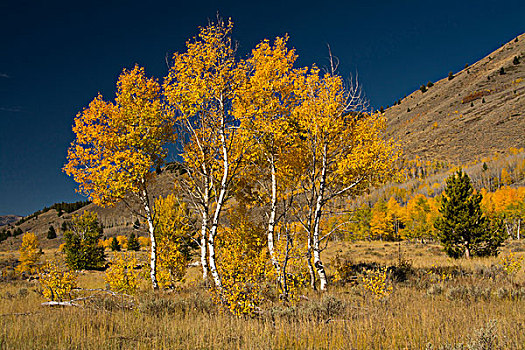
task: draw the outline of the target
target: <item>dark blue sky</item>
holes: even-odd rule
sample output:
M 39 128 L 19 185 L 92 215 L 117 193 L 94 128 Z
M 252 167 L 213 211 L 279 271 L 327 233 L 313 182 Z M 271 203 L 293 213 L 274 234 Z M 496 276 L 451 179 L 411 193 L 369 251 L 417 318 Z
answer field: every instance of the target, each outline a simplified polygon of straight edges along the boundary
M 0 4 L 1 55 L 0 62 L 0 215 L 11 214 L 26 215 L 56 202 L 86 199 L 74 192 L 76 184 L 61 171 L 69 144 L 73 138 L 71 130 L 74 116 L 100 91 L 106 99 L 113 99 L 116 79 L 124 67 L 130 68 L 136 63 L 145 67 L 147 74 L 162 78 L 167 71 L 165 56 L 184 49 L 185 41 L 196 34 L 198 26 L 203 26 L 219 12 L 224 17 L 232 17 L 235 24 L 234 36 L 240 43 L 239 54 L 244 55 L 261 40 L 289 33 L 291 45 L 297 49 L 300 65 L 327 65 L 327 43 L 341 62 L 340 72 L 345 75 L 358 73 L 359 79 L 373 107 L 386 106 L 430 80 L 435 81 L 479 59 L 525 30 L 525 1 L 320 1 L 164 1 L 43 1 L 3 0 Z

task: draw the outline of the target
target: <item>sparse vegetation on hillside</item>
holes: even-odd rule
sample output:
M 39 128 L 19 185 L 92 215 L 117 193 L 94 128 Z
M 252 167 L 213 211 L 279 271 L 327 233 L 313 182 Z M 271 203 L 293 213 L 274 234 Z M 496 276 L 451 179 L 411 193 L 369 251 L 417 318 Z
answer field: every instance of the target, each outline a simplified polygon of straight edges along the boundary
M 91 203 L 90 201 L 77 201 L 79 202 L 69 203 L 63 202 L 54 204 L 49 207 L 44 207 L 43 209 L 36 211 L 36 212 L 18 220 L 15 225 L 18 226 L 27 221 L 36 218 L 40 215 L 50 210 L 54 209 L 58 212 L 59 216 L 64 212 L 71 213 Z

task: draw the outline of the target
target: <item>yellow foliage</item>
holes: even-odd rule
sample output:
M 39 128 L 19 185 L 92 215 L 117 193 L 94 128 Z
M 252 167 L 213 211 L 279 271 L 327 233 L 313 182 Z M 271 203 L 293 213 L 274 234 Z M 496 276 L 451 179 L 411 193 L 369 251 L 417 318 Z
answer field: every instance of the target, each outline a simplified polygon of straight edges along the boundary
M 262 283 L 266 281 L 266 276 L 268 256 L 265 244 L 265 230 L 263 226 L 250 221 L 247 216 L 247 210 L 240 206 L 229 212 L 230 227 L 224 228 L 218 237 L 217 243 L 218 247 L 218 269 L 222 277 L 222 291 L 216 291 L 215 301 L 223 303 L 226 308 L 235 315 L 251 315 L 255 313 L 258 306 L 263 300 L 262 291 Z
M 123 235 L 119 235 L 116 237 L 118 242 L 122 249 L 127 249 L 127 247 L 128 237 Z
M 131 294 L 135 293 L 139 285 L 141 277 L 141 270 L 136 268 L 138 264 L 138 261 L 134 253 L 116 253 L 110 261 L 109 263 L 109 267 L 106 271 L 105 278 L 105 282 L 109 285 L 111 290 L 117 292 Z
M 175 139 L 172 116 L 163 108 L 160 85 L 156 80 L 147 78 L 143 68 L 136 66 L 131 70 L 124 70 L 118 79 L 115 103 L 107 102 L 99 95 L 81 112 L 76 116 L 73 131 L 76 136 L 68 151 L 68 161 L 62 169 L 79 184 L 79 191 L 89 195 L 96 205 L 106 205 L 114 203 L 130 192 L 139 194 L 153 169 L 161 164 L 168 152 L 162 147 Z
M 481 202 L 484 212 L 489 216 L 499 215 L 504 213 L 521 202 L 525 201 L 525 187 L 514 188 L 506 186 L 500 188 L 493 192 L 489 192 L 485 189 L 481 189 L 482 198 L 482 202 Z
M 137 238 L 142 248 L 147 248 L 151 246 L 151 239 L 148 237 L 141 236 Z
M 427 276 L 431 277 L 434 281 L 442 283 L 443 282 L 452 280 L 453 276 L 451 273 L 443 269 L 441 269 L 437 266 L 433 264 L 430 269 L 426 272 Z
M 39 283 L 42 290 L 43 296 L 52 301 L 63 301 L 67 297 L 71 300 L 71 291 L 77 287 L 77 281 L 78 275 L 73 271 L 67 270 L 65 269 L 55 262 L 48 262 L 42 269 L 40 273 Z
M 297 303 L 300 299 L 300 293 L 302 289 L 307 286 L 310 279 L 310 276 L 306 266 L 306 257 L 307 245 L 305 241 L 304 232 L 299 228 L 298 223 L 291 223 L 287 225 L 279 224 L 276 228 L 276 232 L 280 232 L 275 243 L 275 248 L 276 259 L 281 262 L 281 266 L 283 265 L 287 254 L 286 269 L 286 293 L 283 289 L 283 284 L 279 284 L 279 292 L 281 296 L 286 294 L 288 299 L 282 299 L 281 301 L 293 304 Z M 268 268 L 266 274 L 268 280 L 276 280 L 276 273 L 275 269 Z M 298 233 L 302 233 L 302 237 Z
M 31 232 L 28 232 L 23 235 L 21 246 L 19 251 L 20 255 L 19 259 L 20 263 L 15 269 L 18 273 L 28 273 L 32 274 L 37 272 L 37 263 L 40 257 L 39 245 L 38 240 L 35 234 Z
M 388 272 L 386 267 L 382 267 L 374 270 L 368 270 L 363 273 L 360 277 L 361 282 L 364 288 L 372 293 L 377 299 L 381 299 L 388 296 L 393 292 L 393 288 L 392 284 L 388 280 Z
M 512 184 L 512 179 L 509 173 L 506 168 L 503 168 L 501 171 L 501 183 L 505 185 L 509 185 Z
M 500 263 L 503 269 L 507 275 L 513 275 L 517 273 L 522 267 L 522 263 L 525 257 L 523 256 L 517 257 L 514 253 L 510 252 L 509 254 L 500 258 Z
M 377 202 L 372 209 L 372 217 L 370 223 L 372 235 L 379 238 L 389 240 L 395 240 L 403 238 L 404 232 L 400 229 L 406 221 L 406 210 L 398 204 L 394 197 L 391 197 L 387 203 L 380 201 Z
M 186 273 L 189 255 L 189 242 L 194 234 L 192 218 L 188 209 L 186 203 L 180 201 L 173 193 L 164 198 L 158 198 L 155 202 L 155 207 L 156 213 L 155 220 L 155 224 L 157 228 L 157 256 L 158 260 L 157 271 L 158 285 L 162 288 L 174 287 L 176 283 L 182 281 Z

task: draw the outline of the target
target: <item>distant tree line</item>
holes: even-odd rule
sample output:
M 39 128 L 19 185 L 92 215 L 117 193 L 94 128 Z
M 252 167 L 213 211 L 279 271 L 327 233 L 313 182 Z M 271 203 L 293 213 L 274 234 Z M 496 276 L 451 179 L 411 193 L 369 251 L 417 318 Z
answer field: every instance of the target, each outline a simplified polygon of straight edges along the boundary
M 14 229 L 12 233 L 11 230 L 4 228 L 0 232 L 0 243 L 10 237 L 15 237 L 20 235 L 23 233 L 21 229 L 19 228 Z
M 68 203 L 64 202 L 56 203 L 49 207 L 45 207 L 42 209 L 37 211 L 30 215 L 19 220 L 15 225 L 17 226 L 33 218 L 38 218 L 39 215 L 44 213 L 52 209 L 57 210 L 59 217 L 64 213 L 71 213 L 91 203 L 92 202 L 87 200 L 85 201 L 80 201 L 72 203 Z

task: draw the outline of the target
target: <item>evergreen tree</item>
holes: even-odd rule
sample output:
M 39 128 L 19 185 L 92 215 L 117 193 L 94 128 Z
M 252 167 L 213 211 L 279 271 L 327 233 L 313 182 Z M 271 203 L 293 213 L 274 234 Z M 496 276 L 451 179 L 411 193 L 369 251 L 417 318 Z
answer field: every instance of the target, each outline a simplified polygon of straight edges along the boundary
M 121 247 L 116 237 L 114 237 L 111 242 L 111 243 L 110 247 L 112 251 L 121 251 Z
M 49 228 L 47 235 L 47 238 L 50 239 L 55 239 L 57 236 L 56 232 L 53 226 L 51 225 Z
M 502 225 L 495 222 L 489 222 L 485 217 L 482 212 L 480 204 L 482 199 L 482 195 L 474 193 L 470 180 L 467 174 L 460 170 L 447 179 L 447 184 L 439 211 L 442 216 L 435 223 L 435 227 L 439 238 L 445 251 L 450 257 L 457 258 L 464 256 L 468 258 L 474 255 L 478 256 L 497 255 L 498 249 L 506 238 L 504 232 Z
M 85 270 L 101 269 L 105 264 L 104 247 L 99 245 L 99 240 L 102 236 L 102 229 L 98 222 L 97 213 L 87 212 L 80 216 L 74 216 L 69 229 L 64 234 L 65 245 L 64 250 L 66 257 L 66 263 L 71 269 L 78 270 L 87 269 Z
M 23 233 L 22 229 L 18 227 L 19 228 L 16 228 L 13 232 L 13 237 L 15 237 L 21 235 Z
M 132 232 L 129 237 L 128 241 L 127 250 L 130 251 L 139 251 L 140 249 L 140 244 L 134 233 Z
M 7 239 L 8 238 L 7 231 L 5 228 L 0 232 L 0 242 L 1 242 Z

